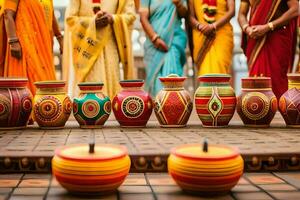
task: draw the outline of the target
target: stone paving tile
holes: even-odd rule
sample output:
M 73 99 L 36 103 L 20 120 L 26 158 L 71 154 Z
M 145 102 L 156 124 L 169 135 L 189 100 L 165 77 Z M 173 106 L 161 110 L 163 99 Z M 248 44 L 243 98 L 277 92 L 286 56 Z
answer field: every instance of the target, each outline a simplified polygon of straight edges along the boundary
M 238 185 L 236 186 L 232 189 L 232 192 L 258 192 L 261 190 L 255 186 L 251 185 Z
M 260 185 L 258 186 L 264 190 L 269 192 L 270 191 L 295 191 L 298 189 L 290 185 L 286 184 L 268 184 L 266 185 Z
M 7 179 L 5 180 L 0 180 L 0 188 L 15 187 L 19 184 L 20 180 L 13 180 Z
M 9 197 L 8 196 L 7 194 L 0 194 L 0 200 L 5 200 Z
M 23 178 L 23 180 L 26 179 L 42 179 L 45 180 L 43 179 L 50 180 L 51 176 L 50 174 L 25 174 Z
M 38 187 L 38 188 L 40 187 L 44 187 L 42 188 L 47 187 L 48 189 L 49 184 L 49 180 L 47 179 L 25 179 L 25 180 L 23 179 L 19 185 L 18 187 L 22 188 L 23 187 L 27 188 L 29 187 L 33 188 Z
M 48 189 L 49 188 L 16 188 L 13 193 L 13 195 L 17 195 L 32 196 L 40 196 L 40 195 L 44 196 L 46 193 Z
M 11 195 L 10 200 L 43 200 L 44 197 L 42 196 L 12 196 Z
M 120 194 L 120 198 L 118 199 L 123 200 L 155 200 L 154 196 L 151 194 Z
M 298 188 L 299 190 L 300 188 L 300 173 L 298 172 L 290 172 L 288 173 L 275 173 L 275 175 L 283 179 L 290 184 L 291 184 Z
M 129 174 L 126 178 L 123 184 L 124 186 L 127 185 L 137 185 L 135 186 L 142 185 L 147 185 L 147 184 L 144 174 Z
M 252 183 L 260 185 L 258 184 L 275 184 L 284 183 L 284 181 L 274 176 L 273 174 L 269 173 L 255 173 L 247 175 L 247 177 Z
M 13 180 L 20 180 L 22 178 L 23 174 L 0 174 L 0 180 L 6 179 Z
M 295 192 L 294 192 L 288 191 L 290 192 L 275 192 L 269 193 L 277 199 L 280 200 L 299 200 L 300 198 L 300 193 L 299 191 Z
M 120 186 L 118 190 L 120 194 L 121 193 L 134 193 L 132 194 L 139 193 L 152 193 L 151 188 L 148 186 Z
M 267 193 L 261 192 L 252 192 L 250 193 L 234 193 L 234 197 L 238 200 L 272 200 L 273 198 L 266 194 Z
M 0 188 L 0 194 L 10 194 L 8 193 L 12 192 L 13 188 Z
M 175 194 L 177 195 L 169 194 L 161 194 L 157 195 L 158 200 L 234 200 L 231 196 L 227 195 L 228 196 L 214 197 L 206 197 L 208 198 L 202 197 L 194 196 L 183 194 Z

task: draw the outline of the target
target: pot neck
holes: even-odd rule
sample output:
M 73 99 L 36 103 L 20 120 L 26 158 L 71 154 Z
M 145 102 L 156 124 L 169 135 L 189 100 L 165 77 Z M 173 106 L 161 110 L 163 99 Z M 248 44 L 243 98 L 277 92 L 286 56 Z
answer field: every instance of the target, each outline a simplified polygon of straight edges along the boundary
M 37 92 L 36 93 L 37 95 L 52 94 L 66 94 L 66 90 L 65 92 L 64 88 L 57 87 L 59 88 L 37 88 Z

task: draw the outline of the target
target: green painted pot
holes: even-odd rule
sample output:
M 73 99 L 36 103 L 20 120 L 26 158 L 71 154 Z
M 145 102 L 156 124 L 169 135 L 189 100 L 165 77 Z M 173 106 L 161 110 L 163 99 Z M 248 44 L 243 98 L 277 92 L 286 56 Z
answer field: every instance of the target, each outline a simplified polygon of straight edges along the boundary
M 74 99 L 73 108 L 74 117 L 79 123 L 81 128 L 101 128 L 108 119 L 111 112 L 111 102 L 108 96 L 105 96 L 102 91 L 103 83 L 82 83 L 78 85 L 81 91 L 79 97 Z

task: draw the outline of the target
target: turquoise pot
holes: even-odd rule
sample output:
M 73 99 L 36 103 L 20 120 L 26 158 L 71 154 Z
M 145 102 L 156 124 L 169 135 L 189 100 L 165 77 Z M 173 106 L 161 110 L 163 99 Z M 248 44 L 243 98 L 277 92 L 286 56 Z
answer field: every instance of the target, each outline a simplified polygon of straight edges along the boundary
M 74 99 L 73 108 L 74 117 L 80 125 L 81 128 L 101 128 L 108 119 L 110 115 L 111 111 L 111 102 L 108 96 L 105 96 L 102 91 L 103 83 L 82 83 L 78 85 L 81 91 L 79 97 Z

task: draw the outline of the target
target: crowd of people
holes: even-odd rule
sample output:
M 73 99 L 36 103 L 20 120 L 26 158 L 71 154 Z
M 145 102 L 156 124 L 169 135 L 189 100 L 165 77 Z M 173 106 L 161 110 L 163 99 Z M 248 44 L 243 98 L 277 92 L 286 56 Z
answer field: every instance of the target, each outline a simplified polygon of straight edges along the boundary
M 66 25 L 63 37 L 55 18 L 52 0 L 0 0 L 0 76 L 7 77 L 27 77 L 29 81 L 29 87 L 34 95 L 35 91 L 34 82 L 41 81 L 56 80 L 53 60 L 53 38 L 57 38 L 63 58 L 63 78 L 67 81 L 72 94 L 76 96 L 78 92 L 77 84 L 81 82 L 103 82 L 105 93 L 112 97 L 120 90 L 119 81 L 123 79 L 135 79 L 135 71 L 132 51 L 131 34 L 136 15 L 140 14 L 140 21 L 147 37 L 144 47 L 144 60 L 146 68 L 146 82 L 145 89 L 154 97 L 162 87 L 157 77 L 162 77 L 172 74 L 183 75 L 183 70 L 186 60 L 186 47 L 189 46 L 192 55 L 196 73 L 200 75 L 215 73 L 230 74 L 231 70 L 233 50 L 233 29 L 229 21 L 238 13 L 238 21 L 243 32 L 242 47 L 247 58 L 249 69 L 249 76 L 266 76 L 271 77 L 274 92 L 278 98 L 287 90 L 288 85 L 287 74 L 293 65 L 297 41 L 297 30 L 299 26 L 299 0 L 241 0 L 239 11 L 235 12 L 235 0 L 70 0 L 66 13 Z M 181 26 L 184 17 L 186 24 Z

